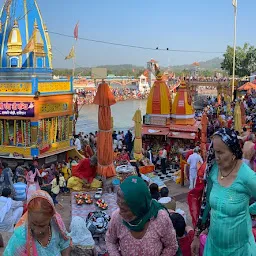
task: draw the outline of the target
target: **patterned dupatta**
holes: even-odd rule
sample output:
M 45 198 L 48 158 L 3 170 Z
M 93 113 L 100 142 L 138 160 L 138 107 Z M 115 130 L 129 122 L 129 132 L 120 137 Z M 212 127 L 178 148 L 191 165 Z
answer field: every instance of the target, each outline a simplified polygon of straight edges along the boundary
M 54 215 L 52 219 L 55 223 L 64 240 L 68 240 L 68 238 L 65 225 L 59 213 L 57 213 L 52 199 L 50 195 L 46 192 L 41 190 L 36 190 L 38 191 L 34 192 L 28 202 L 28 206 L 31 201 L 36 198 L 40 198 L 44 199 L 51 205 L 54 210 Z M 15 227 L 16 228 L 21 227 L 19 226 L 25 225 L 27 232 L 26 249 L 26 253 L 24 253 L 24 256 L 39 256 L 37 252 L 35 240 L 32 235 L 30 226 L 28 222 L 28 212 L 26 212 L 19 221 Z

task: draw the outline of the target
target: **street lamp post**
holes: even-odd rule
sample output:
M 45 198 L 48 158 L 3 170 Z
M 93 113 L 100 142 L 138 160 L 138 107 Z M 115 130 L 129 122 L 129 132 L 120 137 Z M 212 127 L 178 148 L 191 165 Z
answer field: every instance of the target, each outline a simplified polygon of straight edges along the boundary
M 232 85 L 232 96 L 231 94 L 232 100 L 234 99 L 234 95 L 235 79 L 235 67 L 236 61 L 235 63 L 236 51 L 236 38 L 237 22 L 237 0 L 232 0 L 232 2 L 234 9 L 234 34 L 233 51 L 233 68 Z

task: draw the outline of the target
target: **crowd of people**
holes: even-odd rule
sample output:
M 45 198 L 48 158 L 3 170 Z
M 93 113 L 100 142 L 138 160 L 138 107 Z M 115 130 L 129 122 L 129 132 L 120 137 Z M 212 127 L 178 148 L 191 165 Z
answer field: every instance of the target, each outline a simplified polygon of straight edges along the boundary
M 208 97 L 204 110 L 195 114 L 199 120 L 204 112 L 208 116 L 207 139 L 206 147 L 208 153 L 206 159 L 200 148 L 200 144 L 186 146 L 178 150 L 187 166 L 185 170 L 189 184 L 188 201 L 193 227 L 188 226 L 186 214 L 177 207 L 175 198 L 171 196 L 167 187 L 160 188 L 154 183 L 149 184 L 145 176 L 141 174 L 136 166 L 137 176 L 130 176 L 123 181 L 117 190 L 117 200 L 118 210 L 113 212 L 106 234 L 106 245 L 109 256 L 131 255 L 182 255 L 186 256 L 197 255 L 255 255 L 256 245 L 254 235 L 253 219 L 256 214 L 256 144 L 254 122 L 256 99 L 256 93 L 252 92 L 233 102 L 223 96 L 213 97 Z M 94 241 L 84 219 L 77 217 L 72 219 L 69 234 L 57 210 L 63 207 L 58 200 L 58 194 L 69 195 L 69 181 L 74 175 L 91 183 L 96 174 L 97 156 L 97 132 L 87 134 L 81 133 L 74 136 L 74 146 L 86 158 L 81 161 L 79 157 L 47 166 L 39 166 L 37 159 L 30 164 L 19 165 L 13 170 L 3 161 L 0 167 L 0 232 L 9 232 L 13 233 L 4 252 L 3 256 L 20 255 L 97 255 Z M 134 137 L 131 131 L 113 131 L 113 148 L 115 165 L 128 164 L 133 157 L 133 143 Z M 171 145 L 165 142 L 158 150 L 157 154 L 153 155 L 151 145 L 147 146 L 143 153 L 162 173 L 166 172 L 168 161 L 172 156 Z M 236 109 L 239 105 L 241 124 L 239 129 L 236 122 Z M 85 172 L 88 167 L 91 171 Z M 76 171 L 72 166 L 77 166 Z
M 147 91 L 143 92 L 141 92 L 137 89 L 130 88 L 126 87 L 118 88 L 112 88 L 110 89 L 114 96 L 116 101 L 135 100 L 146 99 L 148 95 L 148 93 Z M 77 92 L 78 98 L 78 104 L 81 105 L 88 104 L 92 104 L 95 96 L 96 95 L 96 91 L 89 91 L 81 90 Z

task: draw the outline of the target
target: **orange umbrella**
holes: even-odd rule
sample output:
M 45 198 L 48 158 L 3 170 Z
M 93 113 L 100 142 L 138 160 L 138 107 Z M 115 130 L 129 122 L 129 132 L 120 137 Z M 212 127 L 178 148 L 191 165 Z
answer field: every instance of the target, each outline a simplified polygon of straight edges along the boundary
M 206 158 L 206 151 L 207 135 L 207 131 L 208 119 L 206 113 L 204 113 L 201 120 L 201 127 L 202 125 L 201 133 L 201 144 L 200 146 L 202 154 L 204 161 Z
M 245 91 L 252 89 L 256 89 L 256 84 L 249 82 L 246 83 L 237 89 L 240 91 L 245 90 L 247 90 Z
M 116 172 L 115 173 L 115 168 L 113 164 L 113 153 L 112 130 L 112 125 L 111 110 L 110 106 L 116 103 L 115 99 L 109 88 L 108 83 L 102 82 L 99 86 L 93 103 L 99 105 L 98 118 L 98 124 L 99 130 L 97 140 L 97 146 L 98 168 L 98 173 L 103 176 L 108 178 L 115 176 Z

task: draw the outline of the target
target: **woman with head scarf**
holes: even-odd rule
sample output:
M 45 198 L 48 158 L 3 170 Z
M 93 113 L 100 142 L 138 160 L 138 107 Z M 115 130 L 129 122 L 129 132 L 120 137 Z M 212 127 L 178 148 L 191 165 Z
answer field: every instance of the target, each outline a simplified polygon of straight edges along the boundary
M 176 255 L 178 248 L 175 231 L 172 224 L 169 214 L 165 208 L 160 204 L 156 200 L 152 199 L 148 188 L 144 181 L 140 178 L 136 176 L 130 176 L 122 183 L 117 194 L 117 202 L 119 209 L 113 213 L 106 236 L 106 242 L 108 251 L 111 256 L 128 256 L 132 255 L 149 256 L 169 256 Z
M 72 231 L 68 234 L 72 240 L 71 252 L 71 256 L 92 256 L 96 255 L 95 244 L 91 233 L 86 226 L 86 223 L 83 218 L 79 217 L 80 216 L 75 216 L 72 220 L 70 226 L 70 230 Z
M 221 255 L 244 256 L 255 255 L 256 251 L 256 246 L 252 231 L 252 224 L 250 214 L 256 215 L 256 204 L 249 206 L 249 201 L 251 197 L 256 197 L 256 174 L 246 164 L 242 162 L 242 151 L 235 131 L 226 128 L 222 128 L 214 134 L 212 143 L 208 153 L 206 177 L 207 182 L 200 213 L 197 225 L 195 237 L 192 246 L 192 251 L 193 255 L 198 255 L 199 245 L 199 234 L 208 227 L 209 231 L 204 253 L 204 255 L 210 256 L 215 255 Z
M 4 256 L 66 256 L 70 255 L 70 241 L 67 235 L 65 227 L 60 215 L 56 211 L 52 199 L 48 193 L 42 190 L 38 190 L 33 193 L 28 202 L 28 209 L 25 215 L 24 215 L 16 226 L 14 233 L 9 241 L 3 255 Z

